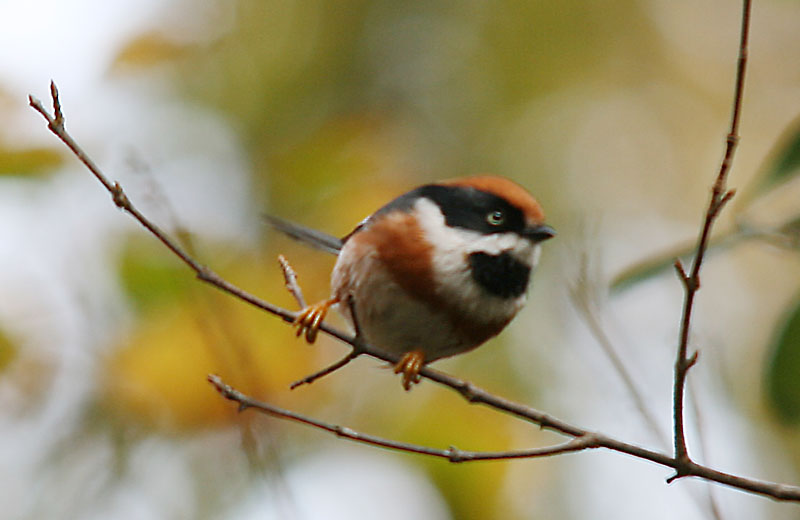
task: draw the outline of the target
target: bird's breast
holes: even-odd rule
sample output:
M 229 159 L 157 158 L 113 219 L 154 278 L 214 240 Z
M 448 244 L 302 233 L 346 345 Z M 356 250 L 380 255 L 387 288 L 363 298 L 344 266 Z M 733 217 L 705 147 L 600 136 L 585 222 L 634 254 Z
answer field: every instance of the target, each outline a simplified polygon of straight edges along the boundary
M 497 298 L 478 286 L 473 277 L 466 257 L 443 274 L 434 257 L 436 246 L 429 243 L 414 218 L 406 213 L 388 214 L 351 237 L 342 250 L 332 277 L 334 295 L 344 302 L 353 299 L 359 327 L 370 343 L 389 352 L 400 354 L 417 349 L 424 350 L 428 361 L 460 353 L 476 347 L 500 332 L 513 317 L 521 306 L 521 299 Z M 340 308 L 351 321 L 347 303 Z

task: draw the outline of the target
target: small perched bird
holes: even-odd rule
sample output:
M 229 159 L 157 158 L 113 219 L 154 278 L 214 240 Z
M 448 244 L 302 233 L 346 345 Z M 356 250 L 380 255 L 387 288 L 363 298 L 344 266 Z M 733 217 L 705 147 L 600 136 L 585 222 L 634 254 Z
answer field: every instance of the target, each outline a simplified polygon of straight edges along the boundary
M 271 224 L 289 236 L 338 255 L 331 279 L 331 297 L 302 310 L 295 321 L 298 335 L 304 334 L 307 341 L 313 344 L 320 325 L 331 307 L 336 306 L 368 343 L 379 349 L 402 357 L 395 367 L 395 373 L 402 373 L 404 389 L 408 390 L 419 381 L 419 371 L 424 364 L 474 349 L 501 332 L 523 306 L 532 272 L 540 256 L 540 243 L 554 236 L 556 232 L 544 223 L 544 214 L 539 204 L 525 189 L 504 177 L 478 176 L 425 185 L 399 196 L 362 221 L 351 233 L 341 239 L 273 217 L 268 217 Z

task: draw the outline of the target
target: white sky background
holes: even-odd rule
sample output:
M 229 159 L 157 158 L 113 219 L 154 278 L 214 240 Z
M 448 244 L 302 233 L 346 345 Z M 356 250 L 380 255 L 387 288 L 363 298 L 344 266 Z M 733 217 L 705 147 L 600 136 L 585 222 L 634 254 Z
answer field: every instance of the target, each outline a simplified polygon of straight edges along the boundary
M 73 518 L 192 518 L 197 497 L 193 488 L 191 459 L 224 434 L 181 442 L 154 438 L 133 450 L 133 469 L 100 499 L 84 490 L 111 466 L 110 446 L 86 446 L 83 466 L 46 468 L 47 458 L 62 436 L 76 427 L 93 389 L 93 372 L 114 327 L 125 327 L 127 313 L 113 274 L 114 234 L 136 226 L 114 208 L 107 195 L 76 161 L 66 160 L 63 172 L 45 181 L 0 180 L 0 325 L 20 340 L 25 354 L 52 360 L 52 381 L 39 408 L 22 416 L 14 411 L 25 398 L 17 387 L 0 378 L 0 497 L 4 518 L 19 519 L 57 517 L 64 506 Z M 69 129 L 99 163 L 121 180 L 133 197 L 141 186 L 124 166 L 131 151 L 147 162 L 188 228 L 247 242 L 255 236 L 259 209 L 248 207 L 247 167 L 241 148 L 225 121 L 172 95 L 165 77 L 110 77 L 107 70 L 119 48 L 132 37 L 166 19 L 172 28 L 183 13 L 178 1 L 148 0 L 0 0 L 0 89 L 15 101 L 0 129 L 4 142 L 58 146 L 38 115 L 25 105 L 30 92 L 49 104 L 48 85 L 53 78 L 60 87 Z M 310 455 L 288 468 L 285 479 L 304 519 L 369 518 L 448 518 L 446 508 L 433 486 L 401 457 L 359 448 Z M 568 482 L 576 499 L 561 507 L 577 518 L 707 518 L 681 488 L 692 487 L 701 498 L 703 485 L 684 481 L 669 487 L 658 484 L 669 472 L 618 455 L 578 455 L 559 459 L 554 488 Z M 571 411 L 602 431 L 651 441 L 633 416 L 628 399 L 608 373 L 602 357 L 579 349 L 552 352 L 553 377 L 566 386 L 547 392 L 555 409 Z M 727 402 L 714 398 L 714 377 L 696 386 L 704 398 L 704 418 L 714 426 L 705 432 L 718 451 L 713 461 L 749 474 L 791 478 L 791 473 L 768 455 L 758 461 L 746 456 L 768 440 L 756 436 Z M 655 351 L 674 337 L 675 316 L 656 316 L 656 309 L 677 309 L 681 301 L 676 280 L 645 285 L 615 302 L 617 332 L 624 343 Z M 228 511 L 228 519 L 281 518 L 281 493 L 260 482 L 250 482 L 244 499 Z M 788 517 L 791 509 L 725 490 L 716 490 L 727 518 L 757 518 L 767 510 L 777 518 Z M 525 489 L 527 466 L 516 462 L 508 484 L 509 499 L 533 514 L 547 509 L 552 489 Z M 640 380 L 649 384 L 647 397 L 657 410 L 669 410 L 668 376 L 638 366 Z M 603 226 L 648 236 L 650 226 L 665 226 L 664 222 L 630 222 L 625 215 L 610 216 Z M 558 342 L 589 346 L 593 341 L 576 320 Z M 615 262 L 635 239 L 622 235 L 604 246 Z M 188 20 L 181 39 L 224 26 Z M 721 261 L 709 275 L 736 279 L 741 266 Z M 618 113 L 618 99 L 596 102 L 604 122 Z M 386 502 L 400 489 L 419 500 L 402 510 L 403 501 Z M 587 389 L 605 397 L 593 410 L 584 410 Z M 579 135 L 570 137 L 583 152 L 578 161 L 590 159 Z M 355 486 L 374 486 L 373 492 L 350 495 Z M 586 120 L 583 135 L 598 135 Z M 669 228 L 664 233 L 684 236 L 684 229 Z M 730 302 L 738 301 L 735 288 L 729 290 Z M 601 171 L 602 156 L 591 163 Z M 693 372 L 694 381 L 710 367 Z M 700 329 L 703 339 L 716 336 Z M 530 366 L 522 353 L 520 366 Z M 352 468 L 342 470 L 344 459 Z

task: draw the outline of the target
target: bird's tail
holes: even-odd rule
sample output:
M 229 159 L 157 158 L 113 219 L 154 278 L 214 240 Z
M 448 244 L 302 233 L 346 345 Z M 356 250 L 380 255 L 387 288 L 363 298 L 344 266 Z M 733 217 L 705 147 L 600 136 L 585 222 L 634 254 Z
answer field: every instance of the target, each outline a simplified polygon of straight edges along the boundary
M 267 223 L 277 230 L 294 239 L 313 247 L 332 254 L 337 255 L 341 249 L 343 244 L 342 240 L 326 233 L 270 215 L 265 215 L 264 218 Z

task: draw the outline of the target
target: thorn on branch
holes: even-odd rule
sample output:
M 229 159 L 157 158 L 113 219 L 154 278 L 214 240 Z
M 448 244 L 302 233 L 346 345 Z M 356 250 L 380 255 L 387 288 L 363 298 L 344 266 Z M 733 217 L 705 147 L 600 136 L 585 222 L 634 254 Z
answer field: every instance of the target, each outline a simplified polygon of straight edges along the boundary
M 700 287 L 700 280 L 693 270 L 691 275 L 687 273 L 680 259 L 676 259 L 673 265 L 685 289 L 689 292 L 696 292 Z
M 128 210 L 131 206 L 130 200 L 129 200 L 122 187 L 118 182 L 114 182 L 111 192 L 113 201 L 117 207 L 124 210 Z
M 695 351 L 690 357 L 685 360 L 685 366 L 684 370 L 688 370 L 694 366 L 697 362 L 699 355 L 699 351 Z
M 353 432 L 349 428 L 338 425 L 334 425 L 333 429 L 333 433 L 338 437 L 349 437 L 353 435 Z
M 463 462 L 466 460 L 461 450 L 460 450 L 454 446 L 450 446 L 446 451 L 448 461 L 452 463 L 458 463 Z
M 474 385 L 468 381 L 461 381 L 461 384 L 459 384 L 457 389 L 460 394 L 470 403 L 474 403 L 478 401 L 478 395 L 476 389 Z
M 64 119 L 58 91 L 57 87 L 54 81 L 55 80 L 51 80 L 50 87 L 51 95 L 53 103 L 54 115 L 54 119 L 53 124 L 62 129 L 64 125 Z
M 31 107 L 42 115 L 46 120 L 48 124 L 48 129 L 57 135 L 61 129 L 56 127 L 55 122 L 53 118 L 45 108 L 40 100 L 32 95 L 28 95 L 29 105 Z
M 666 483 L 669 484 L 677 480 L 685 477 L 694 475 L 697 466 L 688 455 L 684 455 L 684 456 L 676 458 L 674 469 L 675 469 L 675 473 L 666 479 Z
M 229 399 L 233 396 L 234 390 L 230 386 L 223 382 L 219 376 L 215 374 L 208 374 L 207 379 L 224 398 Z
M 31 107 L 40 112 L 44 109 L 43 108 L 40 100 L 31 94 L 29 94 L 28 97 L 28 103 Z
M 298 304 L 299 308 L 303 309 L 307 306 L 301 288 L 298 283 L 296 273 L 288 261 L 283 255 L 278 255 L 278 261 L 281 267 L 284 278 L 285 286 L 286 288 L 294 298 Z
M 673 264 L 681 280 L 684 284 L 688 284 L 688 276 L 684 268 L 681 260 L 678 257 Z
M 727 190 L 724 194 L 721 194 L 722 187 L 720 187 L 720 194 L 715 195 L 715 198 L 709 210 L 708 214 L 709 214 L 708 218 L 715 219 L 718 215 L 724 206 L 735 196 L 736 190 L 734 189 Z
M 720 201 L 720 206 L 721 206 L 727 203 L 734 197 L 736 193 L 736 189 L 729 189 L 724 195 Z
M 50 87 L 53 106 L 54 114 L 50 115 L 43 105 L 40 100 L 32 95 L 28 96 L 29 105 L 42 115 L 48 121 L 48 128 L 57 135 L 64 131 L 64 119 L 57 88 L 54 82 L 51 79 Z
M 220 377 L 214 374 L 209 374 L 206 381 L 210 382 L 223 398 L 238 403 L 237 412 L 241 413 L 251 407 L 248 397 L 241 393 L 222 381 Z
M 197 278 L 202 281 L 212 283 L 216 280 L 216 274 L 207 267 L 203 265 L 199 265 L 199 267 L 196 273 Z

